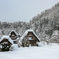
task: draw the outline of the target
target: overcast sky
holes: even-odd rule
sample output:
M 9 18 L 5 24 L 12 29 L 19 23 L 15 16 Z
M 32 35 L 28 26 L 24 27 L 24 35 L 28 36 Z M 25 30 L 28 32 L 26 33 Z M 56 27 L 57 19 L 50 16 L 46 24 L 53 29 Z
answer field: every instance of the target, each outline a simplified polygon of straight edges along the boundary
M 4 22 L 2 21 L 13 22 L 24 21 L 28 22 L 31 18 L 32 20 L 32 17 L 38 14 L 39 14 L 46 9 L 48 9 L 55 5 L 55 4 L 59 2 L 59 0 L 0 0 L 0 21 Z

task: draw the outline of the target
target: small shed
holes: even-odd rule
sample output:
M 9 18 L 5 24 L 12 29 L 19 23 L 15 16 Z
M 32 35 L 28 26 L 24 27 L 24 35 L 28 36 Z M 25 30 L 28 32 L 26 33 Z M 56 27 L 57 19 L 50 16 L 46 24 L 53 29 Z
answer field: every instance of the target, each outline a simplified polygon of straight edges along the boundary
M 7 51 L 8 50 L 9 52 L 9 48 L 13 45 L 13 42 L 9 36 L 5 35 L 3 36 L 2 36 L 0 40 L 0 44 L 2 47 L 2 51 Z
M 40 42 L 40 40 L 36 34 L 33 30 L 29 29 L 28 31 L 27 29 L 20 39 L 19 42 L 23 47 L 31 45 L 32 46 L 38 46 L 37 42 Z

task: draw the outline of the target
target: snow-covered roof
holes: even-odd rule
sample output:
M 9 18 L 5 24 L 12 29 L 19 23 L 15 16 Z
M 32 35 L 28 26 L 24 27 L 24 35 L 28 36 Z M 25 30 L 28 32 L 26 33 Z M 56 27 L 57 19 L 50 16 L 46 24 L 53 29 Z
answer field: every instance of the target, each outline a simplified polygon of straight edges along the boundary
M 13 30 L 9 33 L 9 37 L 13 31 L 16 35 L 20 35 L 21 36 L 20 32 L 19 34 L 14 30 Z
M 13 31 L 17 36 L 19 34 L 14 30 L 13 30 L 9 33 L 9 37 Z
M 35 32 L 31 29 L 28 30 L 27 29 L 20 39 L 19 42 L 22 42 L 23 38 L 29 33 L 27 32 L 33 32 L 33 33 L 38 39 L 40 41 L 39 37 L 37 36 Z
M 0 43 L 4 38 L 9 39 L 7 40 L 13 44 L 13 42 L 11 38 L 7 35 L 3 35 L 0 40 Z

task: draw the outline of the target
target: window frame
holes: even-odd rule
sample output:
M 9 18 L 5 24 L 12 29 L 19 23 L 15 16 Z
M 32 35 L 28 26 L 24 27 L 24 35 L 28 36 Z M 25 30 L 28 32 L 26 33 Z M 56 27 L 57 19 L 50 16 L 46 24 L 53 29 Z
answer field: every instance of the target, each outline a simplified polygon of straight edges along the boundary
M 17 41 L 13 41 L 14 44 L 17 44 Z
M 28 36 L 28 40 L 31 40 L 33 39 L 33 36 Z M 31 39 L 29 39 L 29 38 L 30 38 Z

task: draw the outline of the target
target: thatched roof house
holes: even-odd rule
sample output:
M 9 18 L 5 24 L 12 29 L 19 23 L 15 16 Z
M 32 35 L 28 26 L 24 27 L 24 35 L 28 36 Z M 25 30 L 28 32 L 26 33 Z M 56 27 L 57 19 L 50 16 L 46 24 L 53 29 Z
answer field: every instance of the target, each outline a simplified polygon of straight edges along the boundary
M 13 43 L 13 42 L 9 36 L 5 35 L 3 36 L 2 36 L 0 40 L 0 44 L 3 43 L 8 43 L 12 45 Z
M 0 51 L 8 51 L 13 49 L 13 45 L 14 45 L 12 40 L 9 36 L 5 35 L 1 37 L 0 42 Z
M 28 31 L 27 29 L 20 39 L 19 42 L 22 46 L 29 46 L 31 43 L 31 46 L 37 46 L 37 42 L 40 42 L 40 39 L 39 38 L 33 30 L 29 29 Z
M 17 44 L 18 37 L 21 37 L 20 33 L 19 35 L 15 30 L 12 30 L 9 35 L 9 37 L 13 40 L 14 44 Z

